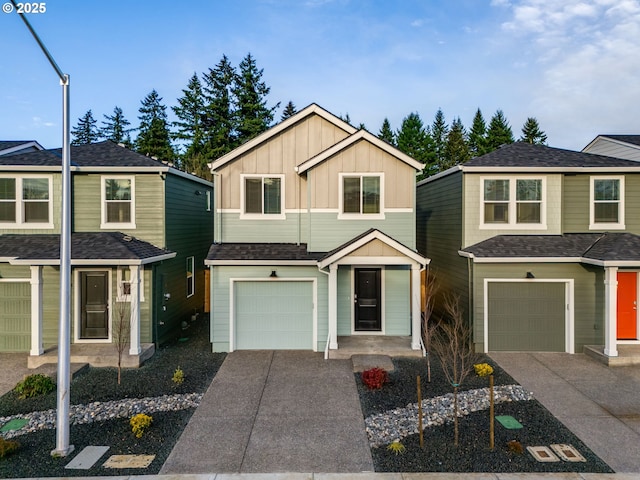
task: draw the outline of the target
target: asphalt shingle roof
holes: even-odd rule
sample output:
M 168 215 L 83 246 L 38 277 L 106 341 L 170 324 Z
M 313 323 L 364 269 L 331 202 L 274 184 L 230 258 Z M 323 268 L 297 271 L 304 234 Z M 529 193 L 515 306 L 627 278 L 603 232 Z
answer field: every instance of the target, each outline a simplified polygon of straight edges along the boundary
M 72 260 L 143 260 L 166 255 L 174 252 L 157 247 L 150 243 L 119 232 L 84 232 L 82 233 L 73 233 L 71 241 L 71 254 Z M 6 234 L 0 236 L 0 257 L 17 258 L 23 260 L 55 260 L 59 259 L 60 236 L 56 234 L 38 234 L 30 235 Z
M 109 140 L 92 144 L 72 146 L 70 154 L 71 165 L 81 167 L 167 167 L 163 163 L 120 146 Z M 60 166 L 62 157 L 61 148 L 34 152 L 22 153 L 9 156 L 0 156 L 0 165 L 37 166 Z
M 245 261 L 316 261 L 322 257 L 324 253 L 307 251 L 307 244 L 277 243 L 225 243 L 211 245 L 207 258 L 208 261 L 234 261 L 238 260 Z
M 640 135 L 617 135 L 613 134 L 615 135 L 600 135 L 600 136 L 635 145 L 640 146 Z
M 465 167 L 536 167 L 540 168 L 559 167 L 592 167 L 596 168 L 617 167 L 631 167 L 640 168 L 639 162 L 624 159 L 554 148 L 542 145 L 536 145 L 525 142 L 517 142 L 503 146 L 494 151 L 479 157 L 475 157 L 464 164 Z
M 551 258 L 572 257 L 578 257 L 603 261 L 640 261 L 640 236 L 629 233 L 580 233 L 576 234 L 552 235 L 499 235 L 463 249 L 464 252 L 470 253 L 479 258 L 526 258 L 547 257 Z

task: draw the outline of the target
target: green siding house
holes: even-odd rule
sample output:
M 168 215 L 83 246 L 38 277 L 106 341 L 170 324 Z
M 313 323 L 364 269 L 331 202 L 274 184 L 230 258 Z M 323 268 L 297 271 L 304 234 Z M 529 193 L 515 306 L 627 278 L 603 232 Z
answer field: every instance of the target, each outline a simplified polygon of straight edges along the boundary
M 415 178 L 421 164 L 364 130 L 358 130 L 317 105 L 313 104 L 212 163 L 215 187 L 215 238 L 206 260 L 211 272 L 211 340 L 214 351 L 232 351 L 240 349 L 296 349 L 322 351 L 330 358 L 345 337 L 383 336 L 406 337 L 413 352 L 421 352 L 420 317 L 420 273 L 429 262 L 415 250 Z
M 80 351 L 93 351 L 95 357 L 107 355 L 107 363 L 113 363 L 117 351 L 113 347 L 120 318 L 130 319 L 128 363 L 136 366 L 153 352 L 155 345 L 177 335 L 182 327 L 203 313 L 206 295 L 204 262 L 213 236 L 213 184 L 110 142 L 71 147 L 72 194 L 71 315 L 72 357 Z M 55 360 L 54 350 L 58 339 L 61 201 L 61 157 L 59 149 L 0 155 L 0 351 L 29 352 L 29 363 L 33 366 Z
M 551 351 L 572 353 L 587 350 L 608 358 L 617 357 L 620 345 L 640 345 L 640 319 L 637 308 L 640 268 L 640 162 L 517 142 L 421 181 L 417 187 L 417 227 L 418 251 L 432 259 L 430 267 L 445 291 L 460 293 L 473 331 L 473 340 L 478 351 Z

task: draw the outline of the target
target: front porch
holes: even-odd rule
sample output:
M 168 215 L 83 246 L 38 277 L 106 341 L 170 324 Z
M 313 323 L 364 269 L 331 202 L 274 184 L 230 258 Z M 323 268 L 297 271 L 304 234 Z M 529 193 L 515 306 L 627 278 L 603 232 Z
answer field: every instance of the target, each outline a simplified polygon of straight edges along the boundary
M 608 366 L 631 366 L 640 365 L 640 344 L 617 344 L 617 356 L 609 356 L 604 353 L 605 346 L 589 345 L 584 347 L 584 353 L 588 356 Z
M 74 364 L 88 364 L 94 367 L 117 367 L 118 357 L 117 351 L 114 344 L 72 344 L 70 350 L 70 361 Z M 152 357 L 155 351 L 155 344 L 149 343 L 144 343 L 140 345 L 140 353 L 136 355 L 130 354 L 128 347 L 123 354 L 121 364 L 125 368 L 138 368 L 147 360 Z M 27 362 L 28 368 L 34 369 L 46 364 L 56 364 L 58 361 L 58 351 L 57 346 L 47 349 L 43 354 L 35 356 L 29 354 Z
M 354 355 L 385 355 L 391 357 L 401 356 L 410 357 L 423 357 L 423 350 L 414 350 L 411 348 L 412 336 L 359 335 L 353 335 L 351 336 L 338 336 L 338 343 L 339 349 L 329 349 L 329 359 L 349 359 Z

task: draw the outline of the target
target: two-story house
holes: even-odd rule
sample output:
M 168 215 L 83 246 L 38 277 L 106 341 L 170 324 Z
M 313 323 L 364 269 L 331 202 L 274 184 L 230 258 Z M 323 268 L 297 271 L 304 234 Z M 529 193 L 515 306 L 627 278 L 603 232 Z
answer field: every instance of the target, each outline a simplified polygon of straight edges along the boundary
M 213 236 L 213 187 L 211 183 L 110 142 L 71 147 L 72 206 L 71 271 L 71 360 L 81 351 L 90 353 L 83 361 L 94 361 L 103 356 L 114 358 L 114 329 L 119 317 L 131 319 L 127 365 L 137 365 L 153 352 L 154 345 L 178 334 L 183 323 L 202 312 L 206 294 L 204 261 Z M 59 319 L 61 192 L 61 150 L 43 150 L 0 157 L 0 351 L 29 351 L 29 363 L 33 366 L 55 360 Z
M 604 356 L 615 357 L 621 344 L 640 344 L 640 332 L 637 306 L 640 264 L 640 164 L 634 161 L 517 142 L 421 181 L 417 188 L 418 250 L 432 259 L 431 267 L 445 291 L 459 292 L 473 327 L 473 340 L 478 351 L 539 351 L 580 352 L 587 346 L 597 346 Z
M 420 351 L 420 272 L 429 262 L 415 251 L 415 175 L 423 165 L 364 130 L 358 130 L 320 107 L 313 104 L 212 163 L 216 211 L 214 223 L 215 239 L 206 261 L 211 271 L 211 339 L 214 351 L 232 351 L 240 349 L 298 349 L 318 351 L 336 350 L 344 337 L 371 335 L 409 338 L 414 351 Z

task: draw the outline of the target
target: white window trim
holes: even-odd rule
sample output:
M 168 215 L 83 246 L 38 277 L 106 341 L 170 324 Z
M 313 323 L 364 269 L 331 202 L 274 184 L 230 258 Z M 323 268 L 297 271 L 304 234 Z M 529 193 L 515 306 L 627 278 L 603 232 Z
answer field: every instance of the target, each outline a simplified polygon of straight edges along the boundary
M 136 220 L 135 215 L 136 211 L 135 198 L 136 198 L 135 191 L 135 176 L 111 175 L 101 176 L 101 222 L 100 228 L 113 230 L 116 229 L 136 229 Z M 130 202 L 131 210 L 131 222 L 123 223 L 107 222 L 106 195 L 106 180 L 131 180 L 131 198 Z
M 625 223 L 625 177 L 622 175 L 611 175 L 607 176 L 591 176 L 590 179 L 589 220 L 589 229 L 601 231 L 608 230 L 623 230 L 626 228 Z M 594 194 L 594 186 L 595 180 L 619 180 L 619 190 L 620 198 L 618 202 L 619 208 L 619 223 L 595 223 Z
M 480 177 L 480 201 L 479 205 L 480 211 L 480 221 L 479 228 L 485 230 L 547 230 L 547 200 L 546 177 L 533 175 L 519 175 L 517 176 L 486 176 Z M 485 211 L 484 206 L 485 202 L 484 195 L 484 186 L 485 180 L 509 180 L 509 208 L 508 213 L 509 219 L 509 223 L 485 223 Z M 517 180 L 541 180 L 540 223 L 517 223 L 517 186 Z
M 122 294 L 123 291 L 122 286 L 125 283 L 131 283 L 123 281 L 123 270 L 125 269 L 130 270 L 129 267 L 121 266 L 116 269 L 117 273 L 116 275 L 117 281 L 116 286 L 117 290 L 116 299 L 117 302 L 131 302 L 131 294 Z M 142 303 L 145 301 L 144 294 L 144 269 L 140 266 L 139 273 L 140 284 L 139 287 L 139 299 Z
M 195 256 L 190 256 L 186 258 L 186 266 L 185 264 L 186 270 L 186 298 L 189 298 L 195 295 L 195 289 L 196 285 L 195 278 L 196 274 L 195 267 Z M 191 274 L 189 274 L 189 262 L 191 262 Z M 191 285 L 191 294 L 189 294 L 189 285 Z
M 384 172 L 368 172 L 364 173 L 354 172 L 352 173 L 339 173 L 339 181 L 338 190 L 339 198 L 338 219 L 345 220 L 368 220 L 385 219 L 384 196 Z M 344 201 L 343 194 L 344 178 L 347 177 L 360 177 L 362 185 L 362 177 L 380 177 L 380 212 L 375 214 L 355 213 L 344 213 Z
M 253 220 L 282 220 L 286 219 L 285 208 L 285 174 L 240 174 L 240 200 L 241 204 L 240 213 L 240 219 Z M 263 213 L 259 214 L 251 213 L 245 213 L 245 180 L 246 178 L 262 179 L 262 191 L 263 195 L 262 199 L 263 203 L 263 212 L 264 210 L 264 178 L 280 178 L 280 198 L 281 202 L 280 209 L 281 214 L 267 214 Z
M 16 222 L 0 222 L 0 229 L 54 229 L 53 216 L 53 206 L 52 175 L 27 175 L 1 174 L 0 178 L 12 178 L 16 180 Z M 30 178 L 46 179 L 48 182 L 49 195 L 48 204 L 48 214 L 49 222 L 36 223 L 23 221 L 24 211 L 23 188 L 22 179 L 32 179 Z

